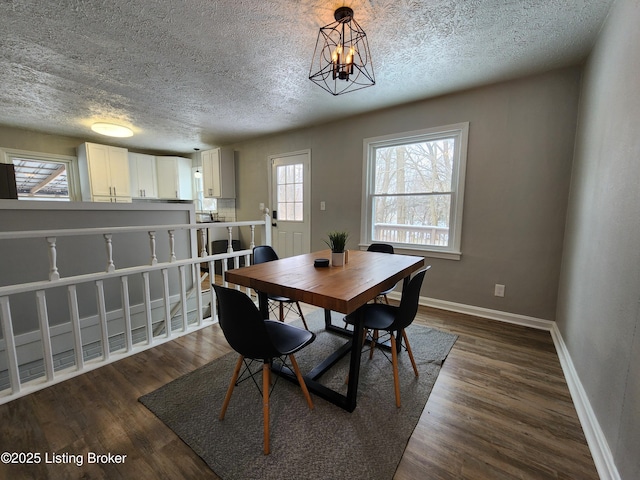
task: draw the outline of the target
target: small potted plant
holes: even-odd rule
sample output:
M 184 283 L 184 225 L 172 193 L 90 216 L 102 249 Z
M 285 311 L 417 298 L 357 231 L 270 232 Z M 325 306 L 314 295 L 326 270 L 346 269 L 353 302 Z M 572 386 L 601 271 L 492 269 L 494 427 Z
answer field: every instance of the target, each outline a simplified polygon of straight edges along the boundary
M 345 257 L 345 250 L 347 241 L 349 236 L 348 232 L 342 231 L 334 231 L 328 233 L 328 240 L 324 240 L 331 250 L 332 254 L 332 265 L 336 266 L 340 266 L 344 265 Z

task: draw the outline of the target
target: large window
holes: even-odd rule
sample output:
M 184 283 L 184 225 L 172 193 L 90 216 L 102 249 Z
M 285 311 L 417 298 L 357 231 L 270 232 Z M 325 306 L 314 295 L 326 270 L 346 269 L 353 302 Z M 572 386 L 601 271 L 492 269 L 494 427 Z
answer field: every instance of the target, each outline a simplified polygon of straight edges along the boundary
M 365 167 L 362 230 L 362 243 L 369 244 L 375 242 L 389 243 L 401 249 L 424 251 L 428 254 L 449 258 L 460 258 L 461 227 L 468 130 L 468 122 L 436 128 L 380 137 L 364 139 L 364 155 Z

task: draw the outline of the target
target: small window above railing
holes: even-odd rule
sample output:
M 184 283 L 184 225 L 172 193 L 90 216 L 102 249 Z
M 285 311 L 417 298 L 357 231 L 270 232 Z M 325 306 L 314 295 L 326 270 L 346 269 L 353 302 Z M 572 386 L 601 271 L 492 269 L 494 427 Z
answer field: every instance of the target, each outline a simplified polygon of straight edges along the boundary
M 71 201 L 76 198 L 75 173 L 75 157 L 16 150 L 3 149 L 4 154 L 0 161 L 13 164 L 15 171 L 16 188 L 19 200 Z

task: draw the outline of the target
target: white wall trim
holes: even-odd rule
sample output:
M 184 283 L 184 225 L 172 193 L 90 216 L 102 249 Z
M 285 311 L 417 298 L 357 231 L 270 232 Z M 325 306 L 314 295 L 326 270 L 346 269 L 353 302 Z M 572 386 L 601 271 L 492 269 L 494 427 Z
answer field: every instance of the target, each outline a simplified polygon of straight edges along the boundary
M 420 305 L 504 322 L 549 331 L 551 335 L 569 390 L 598 473 L 602 480 L 621 480 L 606 438 L 601 428 L 572 361 L 568 350 L 555 321 L 548 320 L 452 302 L 421 296 L 419 301 Z M 399 300 L 401 296 L 400 292 L 392 292 L 388 297 Z
M 610 448 L 589 401 L 588 397 L 581 383 L 565 343 L 554 321 L 551 333 L 562 368 L 579 418 L 600 478 L 604 480 L 620 480 L 621 478 L 615 464 Z
M 457 303 L 428 297 L 421 296 L 419 304 L 425 306 L 485 318 L 547 331 L 551 330 L 555 322 L 548 320 L 485 308 L 476 306 Z M 393 292 L 389 297 L 400 300 L 400 292 Z
M 495 310 L 470 305 L 466 305 L 430 298 L 424 298 L 425 305 L 430 307 L 437 308 L 480 317 L 542 330 L 550 331 L 554 322 L 544 319 Z

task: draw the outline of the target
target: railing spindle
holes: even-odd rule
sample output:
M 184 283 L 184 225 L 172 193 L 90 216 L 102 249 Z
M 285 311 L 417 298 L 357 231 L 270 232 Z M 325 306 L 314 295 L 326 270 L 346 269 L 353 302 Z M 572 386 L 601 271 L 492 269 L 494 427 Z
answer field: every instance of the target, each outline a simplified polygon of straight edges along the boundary
M 202 312 L 203 306 L 202 293 L 200 271 L 200 264 L 193 264 L 192 267 L 194 285 L 197 285 L 196 292 L 197 325 L 199 326 L 202 324 L 203 318 Z M 211 283 L 211 275 L 209 279 Z
M 170 257 L 170 262 L 172 263 L 176 261 L 175 248 L 175 241 L 174 230 L 168 230 L 169 237 Z
M 131 313 L 128 280 L 128 276 L 122 276 L 121 279 L 121 287 L 122 305 L 125 327 L 125 347 L 127 352 L 131 352 L 133 347 L 132 336 Z
M 170 300 L 169 286 L 168 275 L 168 271 L 166 268 L 161 270 L 163 282 L 163 290 L 164 306 L 166 338 L 170 338 L 172 334 L 171 323 Z
M 48 250 L 50 266 L 49 275 L 49 280 L 51 281 L 60 280 L 60 277 L 57 266 L 57 258 L 56 241 L 56 237 L 46 237 L 46 241 L 48 242 Z
M 203 257 L 207 256 L 206 245 L 206 237 L 205 235 L 206 231 L 203 227 L 202 229 L 198 229 L 198 234 L 200 238 L 200 239 L 201 248 L 198 256 Z
M 149 272 L 145 272 L 142 274 L 143 278 L 143 298 L 145 314 L 145 322 L 147 334 L 147 342 L 149 345 L 153 344 L 152 316 L 151 311 L 151 300 L 150 287 Z
M 104 238 L 106 243 L 107 263 L 106 272 L 110 273 L 115 271 L 115 266 L 113 260 L 112 234 L 104 234 Z
M 181 264 L 178 268 L 179 272 L 180 294 L 181 307 L 182 315 L 182 327 L 183 331 L 187 331 L 187 298 L 186 289 L 185 266 Z
M 105 361 L 109 359 L 110 355 L 110 349 L 108 337 L 108 329 L 104 289 L 104 285 L 102 279 L 95 282 L 96 287 L 98 315 L 101 333 L 101 339 L 103 354 L 103 358 Z
M 5 297 L 0 297 L 0 315 L 2 322 L 2 328 L 9 367 L 9 376 L 12 393 L 17 393 L 21 391 L 21 387 L 18 364 L 15 340 L 14 334 L 12 326 L 12 321 L 9 297 L 3 296 Z
M 68 285 L 68 300 L 70 315 L 70 320 L 74 342 L 74 349 L 76 370 L 81 371 L 84 369 L 84 358 L 83 353 L 81 329 L 76 285 Z
M 252 251 L 255 246 L 255 225 L 250 225 L 250 248 Z
M 53 380 L 54 376 L 53 355 L 51 342 L 50 329 L 48 321 L 48 314 L 46 300 L 46 293 L 42 290 L 36 291 L 37 305 L 37 311 L 40 325 L 41 339 L 43 348 L 45 372 L 47 380 L 49 381 Z
M 151 257 L 150 261 L 150 265 L 156 265 L 157 263 L 156 246 L 156 232 L 154 231 L 149 231 L 148 233 L 150 241 Z
M 232 235 L 232 228 L 234 227 L 227 227 L 228 233 L 228 244 L 227 253 L 233 253 L 234 250 L 233 249 L 232 240 L 233 242 Z
M 215 282 L 215 261 L 211 260 L 209 263 L 210 284 L 210 288 L 209 290 L 210 294 L 210 298 L 211 304 L 210 302 L 211 319 L 215 319 L 217 315 L 217 307 L 215 299 L 215 291 L 213 287 Z
M 227 287 L 229 285 L 226 279 L 226 273 L 228 270 L 228 263 L 227 259 L 223 259 L 222 261 L 221 259 L 221 272 L 224 286 Z

